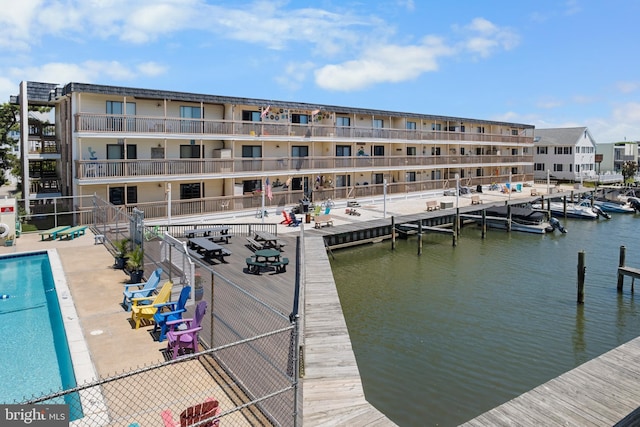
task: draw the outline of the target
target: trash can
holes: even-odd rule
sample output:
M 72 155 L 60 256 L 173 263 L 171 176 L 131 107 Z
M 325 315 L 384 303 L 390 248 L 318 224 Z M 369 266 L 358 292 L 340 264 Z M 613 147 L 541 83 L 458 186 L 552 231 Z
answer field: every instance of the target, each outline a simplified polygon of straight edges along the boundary
M 301 202 L 302 212 L 306 214 L 307 212 L 308 214 L 309 210 L 310 203 L 308 200 L 304 200 L 302 201 Z
M 305 216 L 305 223 L 309 224 L 311 221 L 311 215 L 310 213 L 306 213 Z
M 477 189 L 475 190 L 479 193 L 480 193 L 484 192 L 482 190 L 482 185 L 477 185 Z

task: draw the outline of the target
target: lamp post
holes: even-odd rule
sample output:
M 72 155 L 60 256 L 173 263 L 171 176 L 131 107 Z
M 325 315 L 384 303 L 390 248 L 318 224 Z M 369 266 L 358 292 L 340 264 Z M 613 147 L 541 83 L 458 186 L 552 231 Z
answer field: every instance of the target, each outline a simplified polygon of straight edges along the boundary
M 171 202 L 171 183 L 167 181 L 165 192 L 167 200 L 167 213 L 168 225 L 171 225 L 171 209 L 172 211 Z
M 386 218 L 386 204 L 387 186 L 387 180 L 385 179 L 383 179 L 383 218 Z
M 454 232 L 457 237 L 460 233 L 460 229 L 459 212 L 459 181 L 460 177 L 458 173 L 455 174 L 456 184 L 456 205 L 455 226 L 455 230 Z

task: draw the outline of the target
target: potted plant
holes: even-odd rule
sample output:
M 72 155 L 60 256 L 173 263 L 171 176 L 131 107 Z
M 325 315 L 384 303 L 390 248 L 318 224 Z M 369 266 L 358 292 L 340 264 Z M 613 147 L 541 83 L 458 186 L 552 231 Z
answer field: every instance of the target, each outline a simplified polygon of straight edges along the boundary
M 127 259 L 126 264 L 128 271 L 130 275 L 130 283 L 141 283 L 144 270 L 144 253 L 142 247 L 137 244 L 134 249 L 127 253 Z
M 194 279 L 194 297 L 196 301 L 200 301 L 203 297 L 204 293 L 204 289 L 202 283 L 202 278 L 200 274 L 195 274 Z
M 129 248 L 129 243 L 130 239 L 124 238 L 120 240 L 116 240 L 113 244 L 115 249 L 115 263 L 114 268 L 123 270 L 125 267 L 126 259 Z

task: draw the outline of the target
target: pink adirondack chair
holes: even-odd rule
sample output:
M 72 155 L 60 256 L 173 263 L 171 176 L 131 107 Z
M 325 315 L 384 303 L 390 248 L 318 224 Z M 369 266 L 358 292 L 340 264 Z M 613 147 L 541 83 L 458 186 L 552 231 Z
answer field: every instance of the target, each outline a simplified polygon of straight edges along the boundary
M 221 409 L 217 400 L 210 397 L 205 400 L 205 402 L 192 406 L 184 410 L 180 415 L 180 419 L 179 423 L 174 420 L 172 412 L 168 409 L 161 412 L 161 416 L 165 427 L 187 427 L 218 415 L 221 413 Z M 215 427 L 219 426 L 220 420 L 216 419 L 198 425 L 206 427 Z
M 184 318 L 180 320 L 170 321 L 166 322 L 169 329 L 166 335 L 168 342 L 166 350 L 172 352 L 173 359 L 177 358 L 180 352 L 189 349 L 195 353 L 198 351 L 198 336 L 199 332 L 202 328 L 201 323 L 206 313 L 207 305 L 206 301 L 200 301 L 196 307 L 194 318 Z

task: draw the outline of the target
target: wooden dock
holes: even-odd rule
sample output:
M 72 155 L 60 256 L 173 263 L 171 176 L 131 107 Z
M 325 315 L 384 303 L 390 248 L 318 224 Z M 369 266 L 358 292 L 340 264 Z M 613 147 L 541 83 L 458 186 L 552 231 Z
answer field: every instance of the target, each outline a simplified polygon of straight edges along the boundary
M 507 426 L 610 426 L 623 427 L 640 425 L 640 363 L 640 338 L 637 338 L 592 360 L 513 399 L 508 402 L 465 423 L 464 427 Z

